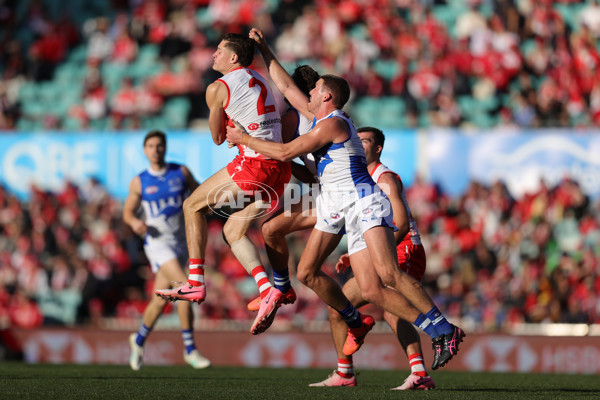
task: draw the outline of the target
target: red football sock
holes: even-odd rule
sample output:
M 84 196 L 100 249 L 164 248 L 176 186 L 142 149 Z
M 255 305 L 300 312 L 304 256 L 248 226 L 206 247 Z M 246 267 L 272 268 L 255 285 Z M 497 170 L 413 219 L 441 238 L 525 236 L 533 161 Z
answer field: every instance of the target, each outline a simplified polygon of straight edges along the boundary
M 421 354 L 417 353 L 410 355 L 409 357 L 409 361 L 411 368 L 411 373 L 419 376 L 424 377 L 428 375 L 427 371 L 426 371 L 423 358 Z
M 354 375 L 353 364 L 352 358 L 348 359 L 343 359 L 339 358 L 338 361 L 337 373 L 341 376 L 345 378 L 350 378 Z
M 260 265 L 252 269 L 251 273 L 257 284 L 260 294 L 261 300 L 268 294 L 270 289 L 272 286 L 270 282 L 267 274 L 263 266 Z
M 189 267 L 188 284 L 195 286 L 200 286 L 204 284 L 204 260 L 200 259 L 190 258 L 189 263 Z

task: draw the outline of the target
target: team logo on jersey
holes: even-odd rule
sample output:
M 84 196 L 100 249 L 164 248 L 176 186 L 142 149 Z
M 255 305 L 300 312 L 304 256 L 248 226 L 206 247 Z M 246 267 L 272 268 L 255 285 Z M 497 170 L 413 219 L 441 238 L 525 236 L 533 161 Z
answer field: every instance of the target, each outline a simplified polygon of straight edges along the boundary
M 251 131 L 257 130 L 259 128 L 259 124 L 255 123 L 251 123 L 253 124 L 248 125 L 247 129 Z
M 367 208 L 365 209 L 364 210 L 363 208 L 362 213 L 366 215 L 371 213 L 374 210 L 371 208 Z
M 174 179 L 169 179 L 168 183 L 170 192 L 174 192 L 182 190 L 182 182 L 180 178 L 172 178 Z
M 150 186 L 145 189 L 145 193 L 149 195 L 151 195 L 158 192 L 159 190 L 159 188 L 158 187 L 153 185 L 154 186 Z
M 340 218 L 340 215 L 337 213 L 331 213 L 330 216 L 332 219 L 336 219 Z

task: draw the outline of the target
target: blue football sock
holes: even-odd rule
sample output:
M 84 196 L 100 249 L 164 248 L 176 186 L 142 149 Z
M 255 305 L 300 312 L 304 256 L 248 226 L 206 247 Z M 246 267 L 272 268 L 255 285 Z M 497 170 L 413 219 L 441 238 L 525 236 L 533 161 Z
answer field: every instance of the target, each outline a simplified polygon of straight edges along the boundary
M 438 309 L 435 305 L 425 316 L 431 321 L 433 326 L 434 326 L 436 331 L 440 334 L 449 334 L 453 332 L 453 328 L 452 326 Z
M 346 307 L 342 310 L 337 310 L 342 316 L 344 320 L 350 328 L 359 328 L 362 326 L 362 322 L 361 315 L 355 307 L 348 301 Z
M 193 331 L 192 329 L 188 329 L 186 330 L 182 330 L 183 343 L 187 354 L 191 352 L 196 349 L 193 336 Z
M 285 293 L 291 289 L 291 285 L 289 277 L 289 270 L 287 269 L 280 271 L 273 269 L 273 274 L 274 286 L 283 293 Z
M 136 344 L 139 346 L 143 346 L 146 339 L 150 332 L 151 332 L 152 328 L 146 326 L 146 325 L 142 324 L 139 329 L 137 333 L 136 340 Z
M 422 330 L 429 336 L 432 338 L 439 336 L 439 334 L 432 323 L 431 322 L 422 312 L 414 322 L 414 326 L 415 325 Z

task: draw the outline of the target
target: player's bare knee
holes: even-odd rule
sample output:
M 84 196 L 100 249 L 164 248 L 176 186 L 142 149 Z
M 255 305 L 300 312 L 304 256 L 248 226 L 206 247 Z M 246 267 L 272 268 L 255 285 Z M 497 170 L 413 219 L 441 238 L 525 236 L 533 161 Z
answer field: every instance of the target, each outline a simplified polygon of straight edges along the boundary
M 314 283 L 315 278 L 314 274 L 310 271 L 307 271 L 300 268 L 299 267 L 296 275 L 298 280 L 303 284 L 308 287 L 312 287 L 313 281 Z
M 271 220 L 269 220 L 264 223 L 261 228 L 262 234 L 265 241 L 267 242 L 271 241 L 276 238 L 277 233 L 276 224 L 271 222 Z
M 421 283 L 407 274 L 403 274 L 405 275 L 403 282 L 404 282 L 410 286 L 418 290 L 423 290 L 423 287 Z
M 393 273 L 384 273 L 380 275 L 381 282 L 382 282 L 384 286 L 392 287 L 396 287 L 397 280 L 397 276 Z
M 381 288 L 378 288 L 374 286 L 370 287 L 362 288 L 361 294 L 363 298 L 366 302 L 371 303 L 376 305 L 380 305 L 382 303 L 383 297 L 381 292 Z
M 190 196 L 184 200 L 182 207 L 185 214 L 193 214 L 198 212 L 202 212 L 205 213 L 207 208 L 207 205 L 203 202 L 196 201 L 193 197 Z
M 412 283 L 417 289 L 422 290 L 423 288 L 422 284 L 420 283 L 422 282 L 419 282 L 415 280 L 415 281 L 412 282 Z
M 196 212 L 194 205 L 194 203 L 191 199 L 190 197 L 189 197 L 185 199 L 182 206 L 184 212 L 187 213 L 192 213 Z
M 230 245 L 243 238 L 245 233 L 240 231 L 237 227 L 235 223 L 229 222 L 233 219 L 229 219 L 223 226 L 223 235 L 225 239 Z
M 151 302 L 150 301 L 150 306 L 152 306 L 156 308 L 161 310 L 164 309 L 167 304 L 167 300 L 160 298 L 162 297 L 157 296 L 153 296 Z
M 340 313 L 335 309 L 329 306 L 328 308 L 329 318 L 332 321 L 341 321 L 342 319 L 342 317 Z

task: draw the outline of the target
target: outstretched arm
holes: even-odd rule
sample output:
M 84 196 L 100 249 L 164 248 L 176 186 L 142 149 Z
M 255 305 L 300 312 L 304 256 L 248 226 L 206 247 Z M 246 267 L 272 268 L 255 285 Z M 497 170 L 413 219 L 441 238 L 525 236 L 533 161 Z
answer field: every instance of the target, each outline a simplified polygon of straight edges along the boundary
M 248 36 L 255 41 L 269 71 L 271 78 L 284 97 L 287 98 L 291 105 L 297 109 L 301 113 L 309 119 L 313 119 L 313 114 L 308 109 L 308 99 L 304 93 L 297 87 L 291 77 L 278 61 L 266 42 L 262 32 L 256 28 L 252 28 Z
M 236 144 L 241 144 L 246 146 L 259 153 L 280 161 L 289 161 L 299 156 L 313 152 L 321 148 L 329 143 L 342 141 L 347 138 L 346 127 L 346 122 L 338 118 L 329 118 L 322 121 L 311 131 L 287 143 L 279 143 L 266 141 L 261 139 L 255 138 L 236 127 L 227 126 L 227 141 Z

